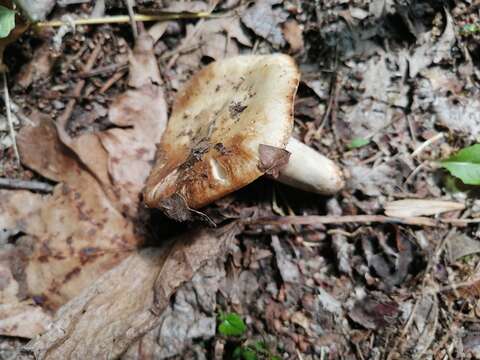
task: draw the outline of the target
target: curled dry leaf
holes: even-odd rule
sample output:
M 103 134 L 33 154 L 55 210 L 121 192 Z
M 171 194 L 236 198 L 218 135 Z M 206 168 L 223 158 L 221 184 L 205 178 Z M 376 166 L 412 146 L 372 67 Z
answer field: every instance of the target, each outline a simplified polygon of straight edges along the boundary
M 259 144 L 259 169 L 263 172 L 276 178 L 279 176 L 279 171 L 287 164 L 290 157 L 290 152 L 284 149 L 264 144 Z
M 192 279 L 193 275 L 210 261 L 222 256 L 239 229 L 238 225 L 234 223 L 218 229 L 198 229 L 187 233 L 165 244 L 160 248 L 148 248 L 133 254 L 119 265 L 101 276 L 79 296 L 68 303 L 59 310 L 54 323 L 45 334 L 29 343 L 23 350 L 24 359 L 65 359 L 69 358 L 84 359 L 115 358 L 119 356 L 143 334 L 162 323 L 165 317 L 161 315 L 169 304 L 170 298 L 179 287 Z
M 466 206 L 462 203 L 450 201 L 435 200 L 413 199 L 404 199 L 387 203 L 385 207 L 385 214 L 394 217 L 410 217 L 434 215 L 446 212 L 453 211 L 463 210 Z

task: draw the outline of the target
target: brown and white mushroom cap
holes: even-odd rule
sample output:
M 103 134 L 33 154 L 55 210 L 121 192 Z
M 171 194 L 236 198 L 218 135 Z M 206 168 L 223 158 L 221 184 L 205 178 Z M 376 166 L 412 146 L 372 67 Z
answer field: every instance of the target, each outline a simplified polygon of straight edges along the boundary
M 148 179 L 144 193 L 145 201 L 149 207 L 163 208 L 166 201 L 174 196 L 181 196 L 189 208 L 199 208 L 236 190 L 252 182 L 265 173 L 259 167 L 259 145 L 264 144 L 284 149 L 292 133 L 294 99 L 299 82 L 300 74 L 292 58 L 284 54 L 238 56 L 210 64 L 197 73 L 177 96 L 168 125 L 157 152 L 156 162 Z

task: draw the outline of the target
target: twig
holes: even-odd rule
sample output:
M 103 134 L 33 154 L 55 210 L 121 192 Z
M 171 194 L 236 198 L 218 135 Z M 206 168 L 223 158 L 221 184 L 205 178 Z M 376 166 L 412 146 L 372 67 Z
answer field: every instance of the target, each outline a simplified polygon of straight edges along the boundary
M 116 64 L 112 64 L 95 68 L 90 71 L 85 72 L 81 72 L 80 74 L 74 76 L 83 79 L 99 75 L 102 75 L 115 72 L 122 70 L 126 70 L 128 68 L 128 64 L 126 63 L 118 63 L 120 64 L 114 63 Z
M 174 13 L 154 14 L 150 15 L 144 14 L 135 14 L 133 18 L 136 22 L 143 22 L 162 21 L 186 19 L 192 19 L 212 17 L 217 17 L 209 12 L 199 12 L 197 13 Z M 119 15 L 117 16 L 112 16 L 96 18 L 76 19 L 71 22 L 72 25 L 91 25 L 110 24 L 131 23 L 131 18 L 127 15 Z M 52 20 L 54 21 L 38 22 L 33 26 L 40 28 L 45 27 L 59 27 L 68 24 L 67 22 L 59 20 Z
M 134 38 L 135 39 L 137 39 L 138 35 L 138 31 L 136 22 L 135 18 L 135 14 L 133 8 L 132 0 L 125 0 L 126 5 L 128 12 L 130 20 L 130 23 L 132 30 Z
M 68 142 L 69 137 L 66 131 L 66 126 L 75 107 L 76 102 L 78 97 L 80 97 L 83 88 L 87 80 L 81 79 L 76 85 L 73 92 L 74 98 L 70 99 L 65 108 L 62 114 L 57 120 L 57 128 L 59 132 L 59 136 L 61 137 L 63 142 Z M 98 43 L 97 45 L 90 55 L 82 71 L 84 73 L 91 71 L 96 60 L 102 50 L 102 46 Z
M 20 164 L 20 157 L 16 141 L 15 130 L 13 126 L 12 116 L 11 112 L 11 108 L 9 92 L 8 87 L 6 71 L 2 73 L 3 79 L 4 100 L 6 111 L 6 116 L 8 124 L 10 137 L 11 138 L 15 156 L 18 163 L 19 166 Z
M 100 89 L 99 92 L 102 94 L 106 92 L 113 84 L 119 80 L 126 74 L 126 70 L 128 69 L 128 65 L 127 67 L 119 69 L 119 71 L 113 74 L 104 84 Z
M 37 181 L 29 180 L 24 180 L 5 178 L 0 178 L 0 188 L 15 189 L 23 189 L 48 193 L 52 192 L 54 187 L 49 184 Z
M 417 156 L 418 155 L 430 145 L 444 137 L 444 133 L 439 133 L 434 136 L 428 139 L 424 142 L 418 147 L 417 147 L 411 155 L 413 157 Z
M 336 216 L 325 216 L 311 215 L 309 216 L 279 216 L 263 217 L 245 220 L 245 223 L 251 225 L 263 224 L 267 225 L 305 225 L 328 224 L 362 223 L 383 223 L 400 224 L 422 226 L 431 226 L 429 227 L 441 226 L 440 222 L 434 219 L 423 217 L 409 217 L 407 218 L 391 217 L 380 215 L 358 215 Z
M 436 219 L 425 217 L 408 217 L 404 218 L 396 217 L 392 217 L 381 215 L 358 215 L 336 216 L 330 216 L 311 215 L 307 216 L 279 216 L 261 217 L 242 221 L 248 225 L 302 225 L 333 224 L 360 223 L 379 223 L 398 224 L 418 226 L 439 227 L 445 225 L 449 225 L 457 227 L 464 227 L 470 224 L 480 223 L 480 218 L 460 218 L 455 219 L 451 218 L 442 218 Z

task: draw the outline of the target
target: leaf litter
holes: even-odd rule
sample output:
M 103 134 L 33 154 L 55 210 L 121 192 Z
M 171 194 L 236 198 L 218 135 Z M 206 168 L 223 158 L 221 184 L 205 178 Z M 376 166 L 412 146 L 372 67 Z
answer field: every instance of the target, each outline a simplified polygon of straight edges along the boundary
M 50 197 L 27 192 L 0 191 L 2 210 L 0 220 L 1 228 L 10 229 L 21 234 L 16 241 L 1 250 L 2 279 L 5 284 L 0 293 L 2 297 L 7 297 L 11 303 L 3 302 L 2 307 L 16 304 L 25 311 L 22 315 L 28 318 L 30 312 L 36 322 L 45 326 L 44 318 L 38 318 L 39 308 L 45 317 L 76 296 L 101 274 L 118 264 L 138 248 L 144 241 L 144 236 L 136 230 L 134 222 L 138 213 L 139 194 L 149 170 L 154 155 L 156 143 L 164 130 L 166 119 L 166 107 L 159 81 L 158 68 L 144 65 L 153 63 L 147 57 L 153 57 L 152 43 L 142 37 L 133 56 L 137 61 L 131 61 L 132 74 L 142 74 L 141 82 L 135 77 L 131 82 L 138 88 L 119 95 L 108 112 L 112 123 L 121 126 L 99 133 L 86 134 L 76 138 L 66 138 L 68 147 L 61 142 L 57 130 L 47 117 L 39 114 L 37 126 L 25 126 L 19 134 L 19 144 L 23 163 L 46 178 L 58 183 Z M 30 328 L 30 333 L 23 331 L 22 337 L 32 337 L 45 330 L 44 326 L 37 325 Z M 13 326 L 1 329 L 6 335 L 17 335 Z M 149 77 L 134 67 L 141 67 L 152 73 Z
M 478 37 L 462 38 L 457 28 L 475 20 L 475 11 L 462 10 L 460 1 L 452 10 L 430 1 L 408 2 L 374 0 L 365 2 L 341 1 L 296 2 L 262 1 L 264 18 L 255 18 L 252 6 L 245 8 L 234 1 L 218 2 L 219 11 L 235 9 L 231 17 L 172 23 L 160 30 L 162 37 L 155 46 L 164 79 L 146 78 L 147 86 L 129 90 L 150 92 L 145 101 L 155 102 L 158 87 L 166 89 L 167 103 L 188 77 L 204 63 L 240 53 L 271 53 L 274 49 L 294 54 L 304 78 L 296 100 L 296 135 L 345 165 L 349 178 L 348 187 L 334 199 L 327 201 L 261 180 L 206 210 L 220 213 L 220 218 L 280 214 L 344 216 L 381 213 L 386 206 L 402 199 L 401 214 L 437 214 L 440 210 L 453 209 L 440 218 L 478 217 L 469 194 L 451 194 L 443 187 L 444 174 L 432 164 L 475 142 L 478 134 L 475 85 L 479 75 L 468 56 L 478 63 Z M 215 335 L 216 311 L 240 313 L 253 339 L 272 343 L 284 358 L 301 355 L 303 359 L 377 356 L 390 359 L 411 354 L 418 357 L 435 351 L 446 356 L 478 351 L 478 330 L 469 320 L 478 318 L 475 302 L 479 287 L 475 277 L 478 247 L 478 225 L 466 223 L 444 242 L 448 228 L 421 228 L 391 223 L 377 224 L 250 226 L 237 239 L 225 268 L 222 261 L 202 266 L 190 282 L 188 275 L 158 319 L 134 317 L 137 310 L 127 310 L 136 325 L 154 328 L 149 332 L 133 329 L 134 342 L 122 324 L 112 324 L 122 340 L 118 346 L 106 338 L 112 328 L 85 316 L 70 335 L 81 337 L 87 318 L 100 327 L 101 340 L 119 353 L 132 344 L 123 358 L 228 358 L 230 342 Z M 150 138 L 136 133 L 136 122 L 114 117 L 113 105 L 109 105 L 108 121 L 122 134 L 130 131 L 127 138 L 86 136 L 80 144 L 77 136 L 61 148 L 88 174 L 117 213 L 129 223 L 139 215 L 135 182 L 142 178 L 124 176 L 130 160 L 116 164 L 116 150 L 133 160 L 133 153 L 110 146 L 141 138 L 148 142 Z M 10 281 L 9 295 L 19 309 L 38 309 L 46 325 L 51 315 L 35 302 L 42 299 L 22 297 L 19 305 L 17 285 Z M 8 248 L 14 249 L 17 243 L 27 243 L 24 221 L 13 224 L 5 233 Z M 140 268 L 141 279 L 149 279 L 145 288 L 135 288 L 149 300 L 153 275 L 145 273 L 149 266 L 137 259 L 129 264 Z M 67 353 L 73 348 L 71 340 L 48 333 L 53 344 L 66 343 L 61 349 Z M 71 46 L 81 44 L 78 36 L 92 36 L 80 28 L 77 34 L 64 36 Z M 138 115 L 134 94 L 123 111 Z M 347 149 L 354 139 L 370 140 L 368 146 Z M 79 296 L 98 304 L 91 287 Z M 73 310 L 68 302 L 61 314 L 77 314 L 82 319 L 81 311 Z M 77 149 L 84 147 L 98 148 L 93 157 Z M 93 343 L 92 351 L 101 352 L 88 333 L 84 339 Z M 30 208 L 18 209 L 27 220 Z M 442 141 L 427 142 L 442 132 Z M 94 101 L 86 96 L 77 107 Z M 139 255 L 136 251 L 130 251 L 126 261 Z M 99 79 L 94 77 L 86 85 L 91 86 Z M 87 305 L 89 315 L 96 312 Z M 32 88 L 41 82 L 33 79 Z M 40 355 L 42 345 L 34 348 Z M 49 179 L 60 178 L 54 172 Z M 209 9 L 204 2 L 199 9 Z M 43 204 L 44 196 L 35 199 Z M 110 271 L 121 268 L 125 261 Z

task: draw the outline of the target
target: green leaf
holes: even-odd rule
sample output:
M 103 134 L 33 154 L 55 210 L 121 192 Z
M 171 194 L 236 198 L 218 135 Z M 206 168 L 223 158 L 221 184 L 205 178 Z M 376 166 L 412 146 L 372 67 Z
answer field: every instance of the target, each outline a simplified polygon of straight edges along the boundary
M 257 341 L 254 343 L 254 347 L 257 352 L 267 354 L 269 353 L 265 344 L 263 341 Z
M 346 146 L 350 149 L 353 149 L 362 147 L 369 144 L 370 142 L 370 140 L 369 139 L 359 138 L 355 138 L 351 140 L 351 142 Z
M 15 28 L 15 11 L 12 10 L 0 5 L 0 38 L 4 38 L 8 36 L 10 34 L 11 30 Z
M 452 175 L 461 179 L 464 184 L 473 185 L 480 185 L 480 144 L 477 144 L 463 149 L 447 159 L 440 162 L 440 165 L 448 170 Z
M 257 353 L 252 349 L 248 347 L 237 347 L 233 352 L 233 359 L 238 360 L 257 360 Z
M 241 317 L 237 314 L 233 313 L 229 313 L 227 314 L 221 314 L 219 319 L 223 322 L 219 326 L 218 330 L 222 335 L 229 336 L 241 336 L 246 332 L 247 328 L 244 322 Z

